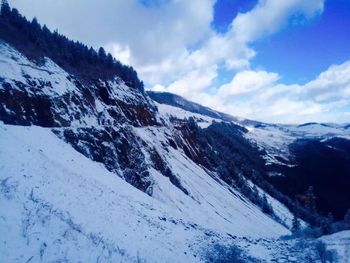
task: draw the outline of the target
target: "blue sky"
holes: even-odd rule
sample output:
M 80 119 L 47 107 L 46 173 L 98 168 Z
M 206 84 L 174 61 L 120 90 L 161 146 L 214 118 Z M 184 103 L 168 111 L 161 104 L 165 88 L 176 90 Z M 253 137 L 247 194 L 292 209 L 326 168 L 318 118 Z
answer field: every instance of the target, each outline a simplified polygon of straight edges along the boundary
M 261 39 L 252 45 L 257 52 L 257 56 L 252 60 L 252 65 L 256 68 L 262 68 L 268 71 L 278 72 L 281 76 L 284 82 L 289 84 L 296 83 L 303 84 L 315 78 L 320 72 L 324 71 L 332 64 L 340 64 L 350 59 L 350 0 L 327 0 L 325 4 L 324 12 L 310 20 L 306 20 L 302 17 L 297 17 L 285 28 L 274 35 Z M 256 0 L 220 0 L 215 3 L 214 16 L 212 24 L 213 28 L 218 32 L 226 32 L 231 22 L 239 12 L 243 13 L 248 11 L 254 7 L 258 1 Z
M 321 72 L 326 70 L 330 65 L 342 63 L 350 59 L 350 1 L 346 0 L 327 0 L 325 4 L 324 12 L 319 16 L 309 21 L 305 21 L 298 25 L 291 25 L 275 35 L 257 42 L 253 45 L 258 54 L 252 62 L 255 67 L 262 67 L 269 71 L 279 72 L 286 83 L 297 83 L 302 84 L 315 78 Z M 281 63 L 281 61 L 286 61 L 289 63 Z
M 218 32 L 222 33 L 227 32 L 228 28 L 232 21 L 237 15 L 238 13 L 242 13 L 246 12 L 250 10 L 255 6 L 258 1 L 256 0 L 220 0 L 215 3 L 214 8 L 214 14 L 212 24 L 213 28 Z
M 73 39 L 82 41 L 95 47 L 103 46 L 118 59 L 135 67 L 148 89 L 172 92 L 215 109 L 237 116 L 269 122 L 299 123 L 312 121 L 325 122 L 350 122 L 350 38 L 350 0 L 170 0 L 74 0 L 31 0 L 9 0 L 10 5 L 16 7 L 29 18 L 36 16 L 41 22 Z

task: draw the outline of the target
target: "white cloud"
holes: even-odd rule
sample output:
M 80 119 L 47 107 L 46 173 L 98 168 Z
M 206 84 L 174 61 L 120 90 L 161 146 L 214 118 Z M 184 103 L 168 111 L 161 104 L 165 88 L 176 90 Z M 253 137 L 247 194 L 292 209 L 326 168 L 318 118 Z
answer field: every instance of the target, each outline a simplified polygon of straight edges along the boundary
M 37 16 L 40 22 L 47 24 L 52 29 L 58 28 L 60 32 L 70 37 L 94 46 L 117 45 L 130 50 L 131 62 L 136 65 L 145 66 L 161 62 L 174 52 L 180 53 L 189 46 L 194 45 L 210 33 L 210 24 L 212 20 L 212 15 L 214 0 L 193 0 L 189 1 L 179 0 L 159 1 L 159 4 L 143 5 L 141 1 L 135 0 L 122 1 L 118 0 L 101 0 L 97 1 L 91 0 L 32 0 L 29 5 L 28 0 L 9 0 L 10 4 L 18 9 L 29 17 Z
M 246 71 L 238 73 L 231 82 L 220 87 L 217 92 L 201 102 L 207 106 L 237 116 L 269 122 L 292 123 L 299 123 L 315 121 L 326 122 L 349 122 L 350 106 L 350 60 L 340 65 L 334 65 L 332 66 L 313 80 L 303 85 L 285 85 L 278 82 L 279 77 L 278 74 L 264 71 Z
M 211 25 L 215 0 L 173 0 L 149 1 L 149 5 L 143 5 L 142 1 L 134 0 L 123 1 L 109 0 L 77 0 L 73 1 L 65 0 L 32 0 L 29 5 L 27 0 L 9 0 L 11 4 L 30 17 L 36 15 L 38 19 L 53 29 L 57 28 L 67 36 L 95 46 L 103 45 L 119 59 L 125 63 L 129 63 L 136 68 L 147 86 L 161 85 L 167 87 L 174 82 L 187 84 L 186 79 L 198 72 L 206 72 L 215 65 L 224 64 L 229 68 L 236 71 L 249 68 L 249 60 L 255 55 L 255 51 L 247 45 L 248 40 L 259 37 L 259 32 L 272 33 L 279 28 L 295 13 L 301 13 L 308 17 L 321 9 L 323 0 L 310 0 L 306 1 L 296 0 L 261 0 L 257 6 L 247 13 L 238 15 L 233 21 L 231 30 L 224 35 L 220 35 L 213 31 Z
M 255 71 L 248 70 L 237 73 L 230 83 L 224 85 L 219 88 L 218 93 L 219 95 L 224 97 L 229 96 L 247 93 L 267 88 L 274 84 L 279 78 L 278 74 L 274 73 L 270 73 L 263 71 Z
M 311 82 L 307 84 L 304 93 L 306 97 L 313 96 L 317 102 L 325 102 L 343 98 L 350 98 L 350 60 L 340 65 L 335 65 L 331 66 L 328 70 L 320 74 L 318 78 Z
M 251 69 L 250 62 L 257 52 L 250 46 L 254 41 L 277 32 L 287 25 L 294 16 L 310 19 L 323 11 L 324 0 L 260 0 L 253 9 L 234 18 L 227 33 L 219 34 L 212 29 L 211 25 L 215 0 L 170 0 L 152 1 L 146 6 L 137 0 L 124 1 L 108 0 L 95 1 L 91 0 L 32 0 L 29 5 L 27 0 L 11 0 L 10 4 L 16 7 L 30 17 L 35 15 L 52 29 L 58 28 L 63 34 L 95 46 L 103 45 L 123 62 L 134 66 L 147 85 L 158 91 L 169 91 L 182 95 L 191 100 L 237 116 L 272 122 L 339 121 L 349 120 L 350 72 L 350 62 L 333 66 L 312 81 L 304 85 L 283 85 L 277 73 Z M 213 84 L 218 75 L 218 68 L 224 66 L 235 74 L 232 80 L 215 90 Z
M 307 18 L 311 18 L 316 14 L 323 11 L 324 4 L 323 0 L 282 0 L 260 0 L 256 7 L 252 10 L 246 13 L 237 16 L 232 23 L 232 34 L 241 41 L 247 43 L 258 39 L 263 36 L 275 33 L 287 23 L 289 18 L 294 15 L 301 14 Z
M 283 27 L 293 15 L 302 15 L 306 18 L 310 18 L 323 10 L 323 0 L 311 0 L 307 1 L 295 0 L 261 0 L 251 11 L 244 14 L 239 14 L 232 22 L 230 30 L 225 34 L 218 34 L 212 31 L 210 35 L 199 48 L 191 52 L 186 50 L 180 55 L 174 57 L 166 63 L 160 64 L 159 68 L 155 67 L 147 72 L 141 68 L 142 75 L 150 85 L 156 85 L 161 84 L 165 90 L 182 95 L 186 95 L 188 99 L 196 99 L 200 91 L 198 88 L 196 93 L 184 90 L 192 89 L 196 84 L 190 81 L 189 75 L 195 75 L 199 72 L 206 72 L 214 65 L 218 66 L 223 64 L 229 69 L 236 72 L 242 71 L 245 72 L 223 87 L 221 93 L 229 92 L 245 92 L 251 89 L 255 89 L 266 84 L 257 82 L 262 81 L 266 81 L 265 77 L 271 77 L 270 81 L 275 81 L 276 75 L 267 74 L 260 79 L 254 78 L 256 83 L 249 83 L 249 76 L 245 76 L 245 74 L 256 74 L 250 71 L 250 60 L 255 56 L 255 52 L 249 45 L 249 43 L 261 37 L 274 33 Z M 200 85 L 201 90 L 205 90 L 213 84 L 213 78 L 212 81 L 206 81 L 207 85 Z M 165 76 L 158 78 L 150 77 L 156 72 L 156 76 Z M 169 81 L 168 85 L 160 81 L 165 79 Z
M 167 87 L 168 91 L 182 95 L 185 95 L 190 93 L 192 94 L 196 94 L 196 93 L 204 88 L 209 86 L 216 77 L 217 76 L 216 69 L 216 65 L 213 65 L 213 66 L 191 71 L 182 78 L 174 82 L 170 85 Z
M 129 47 L 127 46 L 122 46 L 117 43 L 113 43 L 105 45 L 106 50 L 107 50 L 117 59 L 123 63 L 129 65 L 131 64 L 131 52 Z

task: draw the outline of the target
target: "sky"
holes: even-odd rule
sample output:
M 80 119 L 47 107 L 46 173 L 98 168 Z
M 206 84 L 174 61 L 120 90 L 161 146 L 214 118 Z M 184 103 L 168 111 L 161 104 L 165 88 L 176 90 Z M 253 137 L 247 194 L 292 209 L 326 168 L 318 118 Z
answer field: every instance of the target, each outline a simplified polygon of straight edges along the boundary
M 273 123 L 333 122 L 340 123 L 350 123 L 350 0 L 177 0 L 49 0 L 8 0 L 9 4 L 17 9 L 29 19 L 36 16 L 40 22 L 72 39 L 81 41 L 96 48 L 102 46 L 120 61 L 133 66 L 149 90 L 172 92 L 198 103 L 235 116 Z

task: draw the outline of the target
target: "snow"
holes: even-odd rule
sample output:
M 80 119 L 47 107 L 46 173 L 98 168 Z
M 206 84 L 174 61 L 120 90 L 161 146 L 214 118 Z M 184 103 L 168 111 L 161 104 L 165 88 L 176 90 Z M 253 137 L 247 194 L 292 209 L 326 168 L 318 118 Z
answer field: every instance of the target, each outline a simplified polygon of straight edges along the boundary
M 294 217 L 294 216 L 288 208 L 283 204 L 279 201 L 270 196 L 269 194 L 265 192 L 259 187 L 255 185 L 256 189 L 257 189 L 260 195 L 266 194 L 265 195 L 266 197 L 269 204 L 270 204 L 273 209 L 275 215 L 280 219 L 281 219 L 284 224 L 288 226 L 289 229 L 293 228 L 292 227 L 292 221 Z M 299 219 L 302 226 L 304 227 L 307 225 L 303 220 Z M 254 185 L 250 180 L 247 181 L 252 188 Z
M 140 98 L 142 97 L 141 93 L 132 92 L 131 88 L 126 85 L 120 78 L 116 77 L 115 79 L 104 82 L 100 80 L 99 86 L 104 87 L 109 87 L 109 92 L 111 97 L 125 102 L 128 103 L 134 103 L 135 101 L 140 102 L 146 98 Z
M 0 124 L 0 204 L 1 208 L 0 215 L 0 253 L 6 262 L 40 261 L 48 261 L 61 260 L 90 262 L 98 260 L 102 261 L 125 262 L 135 261 L 139 258 L 152 262 L 198 262 L 198 252 L 215 237 L 221 236 L 220 240 L 225 241 L 228 237 L 226 233 L 249 236 L 263 235 L 273 237 L 288 233 L 286 229 L 261 212 L 236 192 L 232 193 L 224 185 L 208 176 L 203 169 L 197 166 L 178 152 L 170 152 L 167 157 L 185 187 L 191 190 L 192 197 L 186 195 L 171 184 L 168 179 L 154 170 L 150 170 L 157 182 L 154 199 L 133 187 L 114 174 L 106 170 L 103 165 L 92 161 L 79 153 L 58 138 L 48 129 L 33 126 L 27 127 Z
M 226 232 L 232 235 L 259 237 L 257 236 L 277 237 L 283 234 L 289 234 L 288 230 L 268 216 L 262 213 L 257 207 L 252 204 L 239 193 L 228 186 L 221 180 L 212 176 L 206 171 L 186 157 L 184 153 L 169 146 L 166 151 L 163 146 L 166 143 L 167 139 L 163 128 L 148 127 L 146 128 L 134 128 L 137 135 L 146 142 L 149 147 L 156 149 L 159 154 L 165 159 L 167 164 L 185 189 L 189 191 L 189 196 L 171 184 L 170 180 L 154 170 L 151 171 L 155 184 L 153 196 L 164 203 L 182 212 L 185 218 L 189 218 L 197 224 L 212 228 L 215 231 L 222 232 Z
M 153 262 L 174 262 L 175 252 L 172 247 L 177 246 L 177 251 L 188 251 L 188 256 L 177 252 L 175 262 L 196 261 L 187 246 L 187 240 L 197 235 L 196 231 L 186 231 L 182 225 L 160 220 L 159 218 L 169 218 L 168 209 L 154 199 L 139 191 L 115 175 L 109 172 L 100 164 L 91 161 L 57 138 L 50 130 L 36 127 L 18 127 L 1 125 L 0 130 L 0 177 L 1 181 L 0 216 L 0 253 L 6 262 L 23 262 L 33 257 L 33 261 L 39 261 L 39 257 L 44 257 L 46 262 L 65 258 L 69 261 L 91 262 L 98 258 L 110 261 L 126 262 L 135 261 L 138 255 Z M 170 240 L 168 234 L 172 233 Z
M 337 253 L 338 259 L 340 263 L 346 263 L 350 262 L 350 230 L 346 230 L 348 231 L 343 231 L 339 232 L 329 235 L 321 237 L 320 240 L 324 242 L 327 246 L 327 249 L 335 250 Z
M 335 124 L 325 124 L 313 123 L 311 124 L 307 124 L 296 126 L 292 126 L 288 127 L 289 130 L 299 136 L 314 137 L 345 137 L 350 138 L 350 131 L 346 130 L 343 126 Z
M 259 259 L 272 260 L 281 250 L 278 237 L 290 234 L 289 230 L 264 213 L 238 192 L 224 182 L 213 172 L 209 171 L 190 160 L 181 149 L 175 149 L 169 146 L 168 137 L 178 135 L 170 118 L 184 120 L 192 117 L 202 129 L 222 120 L 190 112 L 171 106 L 157 103 L 158 113 L 157 119 L 162 120 L 165 126 L 159 127 L 130 127 L 138 139 L 146 145 L 142 150 L 147 158 L 149 171 L 153 181 L 153 193 L 151 197 L 128 184 L 115 173 L 110 172 L 101 164 L 88 159 L 61 140 L 49 129 L 32 126 L 28 127 L 5 125 L 0 121 L 0 254 L 3 262 L 65 262 L 199 262 L 201 253 L 214 242 L 235 243 Z M 13 89 L 20 89 L 16 83 L 23 82 L 28 95 L 58 97 L 68 94 L 80 96 L 81 92 L 67 73 L 47 57 L 41 65 L 34 64 L 7 44 L 0 42 L 0 81 L 11 83 Z M 267 150 L 266 163 L 278 163 L 276 156 L 289 158 L 288 145 L 299 136 L 303 136 L 310 130 L 311 137 L 326 134 L 330 136 L 349 136 L 349 131 L 341 127 L 328 127 L 312 124 L 305 126 L 273 126 L 257 127 L 247 126 L 248 132 L 245 136 Z M 80 118 L 72 120 L 70 129 L 76 129 L 88 126 L 101 127 L 115 124 L 115 119 L 110 116 L 110 109 L 123 115 L 119 105 L 107 105 L 95 97 L 96 109 L 85 108 L 87 113 Z M 101 82 L 115 101 L 121 101 L 130 106 L 142 104 L 152 106 L 147 97 L 138 92 L 134 92 L 117 77 L 114 81 Z M 169 178 L 152 168 L 149 154 L 153 150 L 157 151 L 188 194 L 172 183 Z M 292 215 L 284 205 L 267 195 L 276 214 L 290 226 Z M 66 112 L 58 108 L 59 116 L 69 119 L 77 112 L 84 112 L 73 103 Z M 330 240 L 338 243 L 343 238 L 338 236 Z M 277 249 L 271 250 L 272 243 Z M 100 120 L 106 121 L 102 126 Z
M 221 122 L 223 120 L 213 118 L 203 115 L 187 111 L 180 108 L 164 104 L 157 103 L 155 102 L 156 105 L 158 109 L 159 115 L 159 117 L 166 121 L 169 125 L 169 118 L 173 117 L 182 120 L 193 118 L 202 129 L 206 128 L 211 125 L 213 121 L 217 122 Z
M 340 138 L 350 139 L 350 131 L 343 126 L 334 124 L 330 125 L 314 123 L 315 124 L 308 124 L 296 126 L 292 125 L 261 125 L 257 127 L 250 126 L 246 126 L 248 133 L 244 134 L 247 139 L 257 144 L 259 148 L 266 151 L 266 153 L 264 157 L 267 165 L 272 164 L 279 164 L 291 166 L 293 164 L 283 163 L 279 159 L 289 160 L 291 156 L 289 149 L 289 145 L 298 139 L 313 139 L 313 138 L 325 140 L 336 137 L 342 137 Z
M 75 85 L 68 79 L 69 75 L 61 68 L 51 60 L 47 58 L 44 59 L 43 65 L 39 66 L 30 61 L 16 50 L 7 44 L 0 41 L 0 66 L 1 78 L 12 84 L 13 88 L 16 88 L 15 81 L 25 84 L 31 83 L 30 85 L 34 84 L 38 86 L 42 86 L 41 90 L 36 92 L 52 96 L 60 96 L 66 93 L 71 92 L 77 89 Z
M 69 125 L 75 127 L 88 127 L 100 125 L 114 125 L 123 121 L 127 121 L 126 110 L 133 115 L 140 105 L 147 107 L 153 112 L 154 104 L 139 91 L 129 87 L 119 78 L 106 81 L 98 80 L 99 84 L 86 87 L 90 84 L 80 82 L 77 86 L 78 80 L 64 70 L 48 58 L 44 58 L 40 63 L 31 61 L 11 46 L 0 40 L 0 91 L 6 89 L 11 94 L 18 94 L 22 97 L 24 95 L 29 98 L 45 98 L 51 102 L 51 112 L 60 117 L 55 119 L 57 125 L 65 126 Z M 114 103 L 107 105 L 93 92 L 104 86 L 109 97 Z M 94 95 L 94 103 L 89 100 L 84 92 L 88 90 Z M 4 109 L 10 115 L 13 113 L 3 104 Z M 26 117 L 25 110 L 26 109 L 22 108 L 23 119 Z M 2 83 L 7 83 L 11 85 L 5 85 Z
M 175 254 L 178 262 L 191 262 L 196 260 L 188 246 L 196 240 L 209 239 L 205 233 L 214 233 L 225 236 L 227 232 L 233 235 L 256 236 L 262 235 L 272 237 L 288 233 L 286 229 L 261 212 L 236 192 L 231 193 L 222 182 L 217 182 L 206 174 L 204 170 L 185 158 L 181 153 L 169 152 L 173 169 L 177 169 L 182 182 L 191 192 L 192 197 L 187 196 L 171 184 L 169 180 L 155 170 L 150 170 L 157 182 L 154 199 L 134 188 L 114 174 L 107 171 L 101 164 L 91 161 L 60 140 L 48 129 L 36 127 L 9 126 L 0 124 L 0 152 L 1 208 L 0 219 L 1 245 L 0 252 L 7 261 L 24 261 L 32 258 L 38 260 L 41 256 L 48 261 L 61 258 L 86 260 L 92 258 L 97 258 L 103 253 L 106 260 L 126 261 L 135 260 L 138 256 L 154 262 L 158 260 L 174 262 Z M 21 251 L 20 255 L 14 251 Z M 183 254 L 177 251 L 188 252 Z
M 256 128 L 256 127 L 247 126 L 248 133 L 245 134 L 245 137 L 249 140 L 257 144 L 260 149 L 265 151 L 268 153 L 264 156 L 267 165 L 270 164 L 275 163 L 282 164 L 276 157 L 281 157 L 288 160 L 290 153 L 287 146 L 295 140 L 292 136 L 286 133 L 275 127 L 269 126 Z

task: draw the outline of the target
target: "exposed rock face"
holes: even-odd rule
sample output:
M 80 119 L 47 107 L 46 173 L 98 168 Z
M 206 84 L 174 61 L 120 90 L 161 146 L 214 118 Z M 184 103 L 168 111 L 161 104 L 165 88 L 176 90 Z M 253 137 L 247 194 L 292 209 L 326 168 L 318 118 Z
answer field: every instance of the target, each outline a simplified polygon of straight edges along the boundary
M 46 58 L 43 64 L 39 65 L 29 60 L 7 44 L 1 42 L 0 47 L 2 57 L 0 63 L 1 72 L 0 85 L 0 118 L 5 124 L 28 125 L 35 125 L 56 128 L 55 133 L 68 142 L 76 149 L 93 160 L 104 164 L 111 171 L 115 172 L 136 187 L 148 194 L 152 193 L 151 183 L 140 144 L 132 133 L 131 126 L 159 125 L 156 119 L 156 108 L 153 103 L 142 91 L 128 87 L 124 82 L 117 78 L 112 81 L 96 80 L 88 83 L 81 81 L 65 72 L 50 60 Z
M 149 96 L 159 103 L 157 105 L 160 111 L 171 112 L 174 117 L 176 125 L 181 132 L 179 144 L 188 157 L 211 170 L 215 169 L 224 181 L 235 186 L 242 184 L 241 180 L 235 180 L 236 174 L 241 174 L 268 192 L 272 194 L 276 189 L 293 200 L 288 200 L 277 193 L 273 195 L 284 203 L 292 204 L 296 198 L 301 204 L 305 204 L 304 195 L 310 186 L 314 186 L 317 202 L 317 210 L 324 215 L 331 211 L 337 219 L 341 220 L 348 208 L 349 192 L 350 182 L 349 178 L 350 170 L 348 161 L 350 153 L 349 147 L 350 139 L 349 124 L 341 124 L 307 123 L 300 125 L 267 124 L 255 121 L 234 118 L 229 119 L 220 113 L 204 107 L 173 94 L 165 93 L 148 92 Z M 202 129 L 183 119 L 191 117 Z M 268 181 L 272 187 L 264 183 Z M 180 120 L 175 119 L 178 115 Z
M 140 190 L 150 195 L 153 194 L 154 181 L 150 173 L 150 169 L 156 170 L 186 195 L 193 197 L 188 189 L 181 181 L 174 171 L 177 167 L 170 167 L 170 163 L 165 159 L 163 150 L 169 153 L 169 146 L 196 164 L 204 168 L 214 177 L 218 176 L 232 187 L 239 189 L 244 183 L 243 176 L 255 173 L 256 165 L 249 159 L 252 154 L 248 155 L 243 152 L 244 146 L 250 149 L 247 141 L 243 136 L 245 129 L 232 123 L 211 125 L 209 129 L 202 130 L 194 120 L 180 120 L 173 116 L 164 116 L 158 112 L 154 102 L 141 90 L 128 87 L 122 80 L 117 77 L 113 80 L 94 80 L 86 81 L 69 74 L 48 58 L 43 58 L 40 63 L 31 61 L 6 43 L 1 43 L 0 47 L 2 55 L 0 66 L 3 70 L 1 75 L 0 104 L 0 118 L 5 124 L 28 125 L 35 125 L 52 128 L 55 134 L 70 144 L 78 151 L 94 161 L 103 163 L 108 170 L 113 172 Z M 152 131 L 151 137 L 165 136 L 160 149 L 148 143 L 143 130 L 134 130 L 138 128 L 154 127 L 162 129 Z M 225 151 L 227 158 L 223 161 L 222 155 Z M 226 140 L 224 136 L 233 136 Z
M 45 127 L 68 127 L 72 125 L 119 125 L 123 123 L 128 123 L 136 126 L 156 124 L 155 115 L 156 109 L 150 100 L 143 94 L 137 90 L 131 89 L 117 79 L 114 81 L 96 81 L 96 85 L 84 85 L 73 77 L 68 75 L 54 85 L 50 79 L 34 78 L 25 74 L 21 80 L 3 78 L 1 83 L 2 87 L 0 91 L 0 112 L 2 120 L 7 124 L 28 125 L 37 125 Z M 66 90 L 61 94 L 56 94 L 55 87 L 63 85 L 72 90 Z M 55 74 L 50 72 L 48 75 Z
M 102 127 L 70 128 L 57 128 L 53 130 L 58 136 L 68 142 L 78 151 L 94 161 L 102 163 L 106 166 L 107 169 L 115 173 L 140 190 L 152 196 L 152 180 L 150 177 L 148 170 L 149 167 L 146 163 L 144 153 L 140 150 L 144 147 L 137 140 L 129 127 L 118 128 L 111 126 Z

